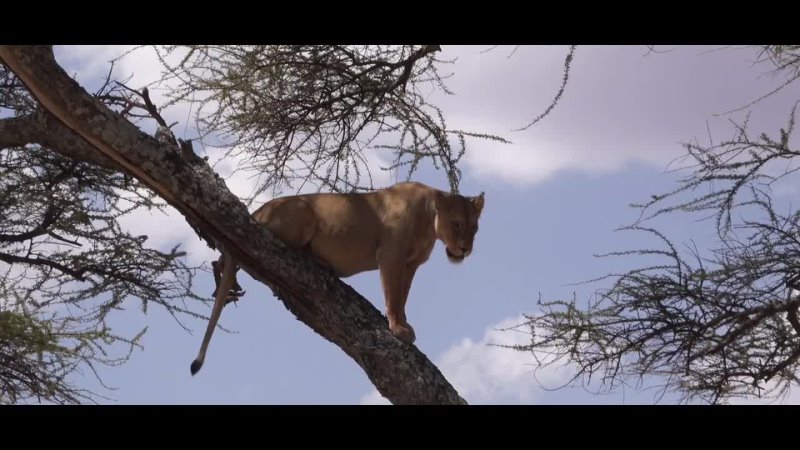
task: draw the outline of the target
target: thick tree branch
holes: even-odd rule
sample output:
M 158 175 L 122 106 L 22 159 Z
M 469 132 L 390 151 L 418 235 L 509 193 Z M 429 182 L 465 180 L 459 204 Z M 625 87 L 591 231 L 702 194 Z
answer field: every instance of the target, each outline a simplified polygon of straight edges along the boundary
M 38 128 L 33 121 L 32 115 L 27 116 L 13 117 L 0 119 L 0 148 L 19 147 L 35 142 L 38 138 L 37 134 Z
M 120 170 L 118 165 L 98 151 L 90 144 L 46 111 L 39 110 L 29 115 L 0 119 L 0 148 L 19 147 L 29 144 L 38 144 L 48 148 L 56 150 L 64 155 L 77 160 L 88 162 L 113 170 Z
M 205 164 L 188 164 L 175 147 L 161 144 L 93 98 L 63 71 L 54 58 L 51 48 L 46 46 L 0 46 L 0 57 L 26 86 L 43 107 L 126 171 L 152 189 L 230 252 L 246 272 L 269 287 L 291 312 L 316 332 L 340 347 L 363 368 L 380 393 L 395 404 L 465 404 L 463 400 L 432 363 L 416 347 L 404 345 L 389 332 L 386 320 L 377 309 L 350 287 L 312 261 L 289 249 L 254 221 L 243 204 Z

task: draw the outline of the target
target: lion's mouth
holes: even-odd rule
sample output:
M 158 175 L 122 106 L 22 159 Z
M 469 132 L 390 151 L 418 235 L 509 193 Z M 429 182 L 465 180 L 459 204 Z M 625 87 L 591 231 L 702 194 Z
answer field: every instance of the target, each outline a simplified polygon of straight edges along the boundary
M 446 254 L 449 260 L 453 263 L 458 263 L 462 262 L 465 258 L 465 256 L 463 253 L 460 255 L 455 255 L 452 253 L 450 251 L 446 246 L 445 248 Z

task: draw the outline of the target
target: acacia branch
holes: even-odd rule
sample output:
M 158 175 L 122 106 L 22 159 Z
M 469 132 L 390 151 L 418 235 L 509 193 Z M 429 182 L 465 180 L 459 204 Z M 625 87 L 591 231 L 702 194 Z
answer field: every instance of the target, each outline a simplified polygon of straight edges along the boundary
M 798 305 L 793 305 L 787 312 L 787 318 L 790 323 L 797 334 L 800 336 L 800 319 L 798 319 Z
M 69 275 L 80 281 L 86 281 L 84 276 L 85 270 L 75 270 L 57 262 L 46 259 L 23 257 L 4 253 L 0 253 L 0 260 L 9 264 L 20 263 L 31 265 L 46 266 L 60 271 L 61 272 Z
M 366 151 L 372 148 L 392 155 L 392 167 L 380 167 L 380 170 L 406 169 L 408 178 L 426 161 L 445 172 L 452 191 L 457 192 L 461 175 L 456 166 L 465 151 L 465 138 L 501 138 L 449 130 L 438 108 L 429 102 L 423 85 L 449 94 L 438 67 L 451 62 L 433 58 L 440 46 L 431 45 L 378 46 L 180 46 L 154 47 L 166 72 L 160 83 L 178 84 L 167 89 L 168 105 L 183 101 L 191 104 L 200 136 L 212 138 L 230 154 L 245 155 L 238 169 L 259 172 L 259 181 L 250 195 L 252 199 L 270 189 L 276 194 L 284 187 L 299 191 L 309 183 L 320 189 L 342 192 L 373 190 L 373 170 L 366 162 Z M 448 132 L 457 135 L 459 148 L 453 148 L 456 144 L 445 138 Z
M 395 404 L 465 404 L 463 400 L 435 366 L 416 347 L 403 344 L 390 333 L 386 319 L 375 307 L 349 286 L 314 262 L 287 247 L 254 221 L 244 205 L 206 165 L 187 163 L 177 149 L 160 143 L 92 97 L 57 65 L 50 46 L 0 46 L 0 57 L 25 85 L 42 106 L 108 158 L 149 187 L 184 215 L 188 221 L 209 234 L 238 261 L 243 270 L 269 287 L 293 314 L 316 332 L 337 345 L 363 368 L 371 381 L 382 395 Z
M 60 213 L 59 209 L 57 208 L 51 203 L 48 207 L 43 216 L 42 222 L 34 228 L 25 232 L 14 234 L 6 234 L 0 233 L 0 242 L 4 242 L 8 243 L 13 242 L 22 242 L 35 237 L 48 233 L 48 229 L 57 219 Z
M 39 110 L 29 115 L 0 119 L 0 148 L 20 147 L 30 144 L 37 144 L 55 150 L 64 155 L 77 160 L 88 162 L 110 169 L 119 170 L 119 166 L 111 159 L 105 156 L 46 111 Z
M 551 112 L 560 101 L 564 93 L 569 78 L 570 68 L 573 59 L 576 46 L 572 44 L 565 59 L 564 66 L 564 70 L 562 79 L 562 83 L 556 95 L 545 110 L 545 111 L 535 118 L 525 126 L 512 131 L 523 131 L 528 129 L 545 117 L 551 113 Z M 514 52 L 516 52 L 515 48 Z

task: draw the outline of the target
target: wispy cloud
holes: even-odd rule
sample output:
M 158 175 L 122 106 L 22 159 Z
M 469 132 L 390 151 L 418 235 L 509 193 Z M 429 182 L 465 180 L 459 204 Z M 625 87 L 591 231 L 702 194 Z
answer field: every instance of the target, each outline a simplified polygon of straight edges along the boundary
M 751 65 L 754 50 L 743 48 L 704 54 L 705 47 L 684 46 L 672 52 L 642 57 L 647 51 L 644 46 L 582 46 L 577 49 L 565 95 L 552 113 L 528 130 L 516 131 L 545 109 L 561 83 L 566 46 L 523 46 L 509 58 L 512 47 L 500 48 L 488 53 L 481 53 L 482 48 L 444 46 L 443 58 L 458 58 L 447 85 L 457 94 L 434 100 L 440 104 L 450 127 L 502 135 L 512 141 L 512 145 L 473 140 L 464 161 L 473 176 L 520 186 L 532 186 L 567 170 L 590 174 L 623 170 L 634 164 L 642 164 L 661 169 L 684 152 L 681 143 L 696 138 L 704 141 L 711 131 L 717 140 L 731 135 L 729 120 L 740 116 L 713 116 L 746 103 L 775 87 L 782 80 L 761 76 L 769 67 Z M 784 124 L 796 96 L 787 95 L 769 99 L 756 107 L 751 125 L 773 131 L 775 124 Z
M 506 319 L 486 329 L 480 340 L 474 341 L 469 338 L 465 338 L 445 351 L 435 362 L 444 375 L 467 402 L 471 404 L 533 404 L 544 389 L 562 386 L 574 372 L 568 365 L 554 365 L 538 368 L 534 364 L 534 359 L 530 353 L 494 346 L 495 345 L 523 345 L 530 342 L 530 335 L 526 328 L 514 328 L 525 321 L 524 317 L 520 316 Z M 389 402 L 374 390 L 361 398 L 361 405 L 388 404 Z M 536 356 L 546 360 L 548 355 L 541 354 Z

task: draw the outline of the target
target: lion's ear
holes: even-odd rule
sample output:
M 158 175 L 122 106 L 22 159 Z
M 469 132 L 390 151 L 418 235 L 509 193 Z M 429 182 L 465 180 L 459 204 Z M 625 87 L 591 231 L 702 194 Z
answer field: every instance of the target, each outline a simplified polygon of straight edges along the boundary
M 482 192 L 476 197 L 472 197 L 472 202 L 476 210 L 480 213 L 482 210 L 484 206 L 484 192 Z

